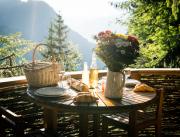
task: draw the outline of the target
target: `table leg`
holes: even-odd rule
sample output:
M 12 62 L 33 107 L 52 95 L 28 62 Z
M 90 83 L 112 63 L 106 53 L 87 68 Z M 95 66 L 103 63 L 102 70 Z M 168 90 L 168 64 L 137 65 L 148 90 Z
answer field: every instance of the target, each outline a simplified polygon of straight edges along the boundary
M 79 137 L 87 137 L 88 135 L 88 114 L 84 113 L 81 113 L 79 118 L 80 124 L 79 133 Z
M 54 109 L 44 108 L 44 123 L 46 131 L 49 133 L 55 134 L 57 129 L 57 110 Z
M 100 115 L 98 114 L 93 114 L 93 137 L 98 137 L 98 133 L 100 125 Z

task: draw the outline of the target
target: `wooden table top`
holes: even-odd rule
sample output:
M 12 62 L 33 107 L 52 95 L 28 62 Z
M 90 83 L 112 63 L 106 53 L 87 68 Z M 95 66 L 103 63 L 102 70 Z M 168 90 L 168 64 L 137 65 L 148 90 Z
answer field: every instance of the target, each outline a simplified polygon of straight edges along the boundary
M 104 97 L 104 96 L 103 92 L 99 89 L 90 89 L 90 91 L 94 96 L 98 97 L 98 98 L 97 102 L 93 103 L 84 103 L 78 104 L 74 102 L 73 103 L 73 99 L 77 94 L 78 92 L 73 89 L 68 88 L 66 91 L 70 96 L 70 98 L 65 99 L 61 99 L 57 97 L 56 98 L 52 97 L 46 97 L 38 96 L 34 93 L 38 90 L 37 89 L 27 88 L 27 93 L 34 102 L 44 107 L 51 109 L 55 109 L 61 111 L 72 112 L 85 113 L 83 112 L 90 113 L 116 113 L 120 111 L 123 112 L 139 108 L 142 108 L 146 106 L 157 97 L 155 92 L 135 92 L 131 89 L 124 88 L 123 95 L 124 96 L 120 99 L 111 99 Z

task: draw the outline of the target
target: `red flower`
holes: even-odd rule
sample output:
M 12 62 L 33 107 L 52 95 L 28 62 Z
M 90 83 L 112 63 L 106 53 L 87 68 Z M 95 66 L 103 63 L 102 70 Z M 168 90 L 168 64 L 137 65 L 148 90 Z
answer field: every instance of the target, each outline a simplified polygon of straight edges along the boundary
M 134 36 L 128 35 L 128 40 L 132 42 L 133 42 L 138 45 L 139 43 L 136 37 Z

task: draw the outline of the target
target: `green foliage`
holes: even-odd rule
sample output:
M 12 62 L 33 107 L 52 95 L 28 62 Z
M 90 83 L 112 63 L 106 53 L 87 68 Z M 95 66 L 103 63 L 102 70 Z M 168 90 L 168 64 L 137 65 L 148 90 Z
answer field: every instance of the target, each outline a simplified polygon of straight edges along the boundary
M 136 4 L 132 10 L 127 22 L 129 34 L 133 34 L 137 36 L 138 36 L 140 43 L 140 54 L 141 56 L 137 59 L 136 63 L 137 64 L 132 66 L 137 67 L 180 67 L 180 63 L 179 61 L 180 57 L 180 53 L 175 52 L 175 50 L 179 45 L 180 41 L 179 37 L 180 37 L 179 33 L 180 31 L 179 24 L 180 20 L 176 20 L 171 12 L 171 9 L 169 9 L 164 1 L 164 0 L 159 1 L 151 0 L 129 0 L 130 3 Z
M 11 54 L 13 53 L 15 54 L 17 59 L 18 59 L 18 62 L 20 62 L 24 59 L 23 56 L 28 53 L 28 52 L 32 50 L 33 43 L 31 41 L 27 41 L 27 40 L 21 38 L 21 34 L 19 33 L 14 33 L 16 34 L 7 35 L 9 36 L 4 36 L 0 35 L 0 54 L 1 52 L 0 56 L 1 58 Z
M 48 46 L 47 50 L 43 50 L 42 52 L 42 56 L 46 59 L 51 60 L 52 56 L 54 56 L 56 61 L 62 65 L 63 65 L 66 71 L 72 71 L 77 70 L 80 64 L 81 59 L 80 55 L 78 51 L 73 44 L 68 41 L 67 35 L 68 29 L 67 31 L 67 26 L 65 26 L 62 18 L 59 13 L 57 16 L 55 20 L 50 24 L 49 30 L 49 34 L 47 38 L 46 43 Z
M 178 16 L 180 13 L 180 9 L 179 11 L 180 5 L 180 0 L 166 0 L 167 6 L 168 7 L 172 9 L 172 13 L 175 19 L 178 20 L 179 17 Z
M 4 68 L 8 67 L 9 69 L 0 69 L 1 72 L 0 73 L 1 74 L 0 77 L 5 77 L 21 75 L 23 74 L 23 72 L 19 67 L 15 68 L 10 68 L 11 67 L 22 65 L 26 60 L 24 57 L 24 55 L 25 55 L 32 50 L 33 46 L 33 43 L 31 41 L 27 41 L 27 40 L 21 38 L 21 34 L 19 33 L 14 33 L 16 34 L 7 35 L 9 36 L 4 36 L 0 35 L 0 68 Z M 9 56 L 12 55 L 10 58 L 4 59 L 2 58 Z

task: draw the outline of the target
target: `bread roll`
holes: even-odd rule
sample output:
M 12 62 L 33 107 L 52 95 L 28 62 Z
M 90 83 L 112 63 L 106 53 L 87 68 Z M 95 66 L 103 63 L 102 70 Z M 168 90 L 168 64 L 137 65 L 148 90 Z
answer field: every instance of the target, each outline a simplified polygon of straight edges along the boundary
M 151 87 L 146 84 L 142 83 L 144 84 L 137 84 L 133 90 L 135 92 L 155 92 L 155 89 Z
M 86 93 L 82 93 L 77 95 L 74 99 L 74 102 L 79 103 L 90 103 L 95 102 L 99 99 L 98 98 L 93 96 L 90 94 L 89 95 L 87 91 Z
M 86 84 L 80 82 L 79 80 L 73 79 L 72 79 L 71 83 L 71 87 L 76 90 L 82 92 L 88 92 L 89 90 L 88 84 L 87 86 Z

